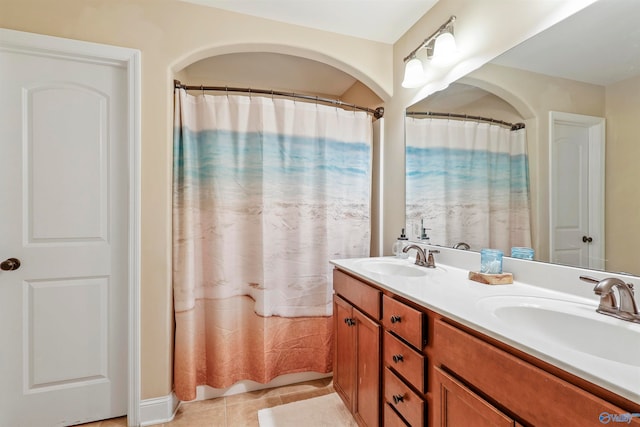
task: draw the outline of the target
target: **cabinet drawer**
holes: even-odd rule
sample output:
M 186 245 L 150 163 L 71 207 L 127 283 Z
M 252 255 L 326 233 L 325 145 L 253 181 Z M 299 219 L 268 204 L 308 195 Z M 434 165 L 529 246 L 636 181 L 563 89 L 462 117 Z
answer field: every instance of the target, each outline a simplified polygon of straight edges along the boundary
M 385 332 L 384 337 L 383 349 L 384 353 L 384 364 L 392 368 L 397 372 L 421 392 L 425 392 L 425 364 L 426 358 L 422 354 L 417 352 L 394 336 L 388 332 Z
M 420 350 L 426 345 L 426 328 L 425 315 L 419 311 L 412 308 L 401 302 L 385 296 L 383 298 L 383 324 L 386 329 L 392 331 Z
M 507 409 L 526 425 L 575 426 L 600 425 L 599 418 L 601 413 L 619 414 L 628 412 L 515 356 L 445 322 L 436 321 L 434 325 L 433 346 L 438 349 L 433 356 L 434 363 L 444 367 L 472 389 L 481 391 L 491 403 Z M 634 418 L 630 425 L 640 425 L 640 419 Z
M 415 393 L 400 379 L 388 368 L 384 369 L 384 389 L 385 401 L 396 409 L 412 427 L 424 426 L 425 416 L 425 404 L 421 397 Z
M 380 320 L 381 304 L 381 292 L 374 288 L 334 268 L 333 277 L 333 286 L 335 293 L 341 296 L 365 313 L 377 320 Z
M 407 425 L 402 419 L 388 403 L 384 403 L 384 418 L 383 427 L 407 427 Z

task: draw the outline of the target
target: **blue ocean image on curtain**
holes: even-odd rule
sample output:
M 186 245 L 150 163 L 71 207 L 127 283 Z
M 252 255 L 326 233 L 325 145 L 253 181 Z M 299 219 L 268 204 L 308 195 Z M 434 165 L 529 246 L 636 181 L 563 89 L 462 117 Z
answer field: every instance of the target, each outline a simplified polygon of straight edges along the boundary
M 461 242 L 468 243 L 474 251 L 485 247 L 500 249 L 509 254 L 511 246 L 531 246 L 529 194 L 529 176 L 525 128 L 513 131 L 507 128 L 475 122 L 440 119 L 420 119 L 407 117 L 405 121 L 406 127 L 406 205 L 407 233 L 410 238 L 417 239 L 421 234 L 421 227 L 425 227 L 431 243 L 448 246 Z
M 430 201 L 444 200 L 448 191 L 464 194 L 470 204 L 479 197 L 483 202 L 492 190 L 499 190 L 500 194 L 509 195 L 503 191 L 508 188 L 511 193 L 521 193 L 528 197 L 529 184 L 528 157 L 525 153 L 512 155 L 508 153 L 483 150 L 469 150 L 440 147 L 425 148 L 406 146 L 406 173 L 408 190 L 407 195 L 407 204 L 413 206 L 425 200 Z M 499 191 L 492 191 L 496 196 Z
M 232 96 L 192 96 L 181 91 L 176 94 L 174 141 L 173 234 L 173 284 L 176 327 L 174 367 L 175 392 L 182 401 L 194 399 L 199 385 L 223 388 L 245 379 L 265 384 L 280 375 L 302 372 L 328 373 L 333 369 L 332 258 L 368 257 L 370 241 L 371 118 L 368 114 L 279 99 Z
M 179 175 L 181 185 L 214 185 L 219 196 L 232 197 L 264 194 L 265 189 L 272 195 L 277 195 L 280 200 L 298 199 L 301 194 L 322 194 L 323 199 L 328 196 L 346 201 L 357 202 L 364 194 L 352 190 L 369 185 L 370 171 L 370 145 L 363 143 L 347 143 L 324 139 L 282 135 L 208 130 L 199 132 L 183 132 L 182 138 L 183 142 L 175 154 L 176 168 L 182 171 Z M 198 159 L 197 162 L 186 162 L 185 159 Z

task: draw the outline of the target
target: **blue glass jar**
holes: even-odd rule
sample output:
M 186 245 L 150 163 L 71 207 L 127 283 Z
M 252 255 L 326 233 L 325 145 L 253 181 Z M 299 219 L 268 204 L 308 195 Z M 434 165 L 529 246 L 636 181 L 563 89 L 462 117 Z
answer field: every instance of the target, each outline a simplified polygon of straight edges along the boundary
M 493 249 L 481 249 L 481 268 L 480 272 L 487 274 L 502 274 L 502 265 L 503 253 L 501 250 Z
M 533 260 L 534 258 L 534 251 L 532 248 L 526 247 L 512 247 L 511 250 L 511 257 L 514 258 L 529 260 Z

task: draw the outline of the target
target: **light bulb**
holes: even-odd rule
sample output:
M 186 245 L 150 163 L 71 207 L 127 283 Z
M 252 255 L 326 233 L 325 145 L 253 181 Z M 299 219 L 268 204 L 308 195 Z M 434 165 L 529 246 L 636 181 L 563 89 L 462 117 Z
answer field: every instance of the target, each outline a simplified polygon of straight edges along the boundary
M 445 64 L 449 61 L 455 56 L 457 52 L 457 48 L 455 39 L 452 33 L 448 32 L 444 32 L 437 37 L 435 41 L 433 55 L 432 60 L 437 63 Z
M 403 87 L 408 88 L 415 88 L 423 85 L 426 81 L 423 65 L 419 58 L 413 57 L 406 63 L 405 68 L 404 78 L 402 84 Z

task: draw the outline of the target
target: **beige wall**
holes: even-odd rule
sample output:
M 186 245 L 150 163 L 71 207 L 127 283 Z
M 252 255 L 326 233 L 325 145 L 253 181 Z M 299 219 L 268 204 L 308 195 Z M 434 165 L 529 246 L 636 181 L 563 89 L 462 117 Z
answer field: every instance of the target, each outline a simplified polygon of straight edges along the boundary
M 638 128 L 640 113 L 640 76 L 635 77 L 606 87 L 606 165 L 605 216 L 606 220 L 605 235 L 606 256 L 607 260 L 606 269 L 610 271 L 624 271 L 639 274 L 637 241 L 640 242 L 640 227 L 638 223 L 638 212 L 640 212 L 640 192 L 638 188 L 640 180 L 640 168 L 638 164 L 640 157 L 640 140 Z
M 142 53 L 142 305 L 142 399 L 167 395 L 172 387 L 172 344 L 173 322 L 171 302 L 171 220 L 170 213 L 172 113 L 172 83 L 174 72 L 200 59 L 213 55 L 236 52 L 266 51 L 296 55 L 324 62 L 351 74 L 370 88 L 386 102 L 383 194 L 385 250 L 389 251 L 396 233 L 404 225 L 404 167 L 403 118 L 404 108 L 434 90 L 432 85 L 410 91 L 400 87 L 403 70 L 402 58 L 452 14 L 457 15 L 456 37 L 463 53 L 459 64 L 436 72 L 435 81 L 453 81 L 509 48 L 572 12 L 581 0 L 557 2 L 490 0 L 442 0 L 393 46 L 226 12 L 171 0 L 0 0 L 0 27 L 140 49 Z
M 141 296 L 142 399 L 168 395 L 172 388 L 172 361 L 173 325 L 171 279 L 171 219 L 170 214 L 172 119 L 172 90 L 173 70 L 178 70 L 195 61 L 211 55 L 231 52 L 268 51 L 291 54 L 321 61 L 349 73 L 366 84 L 382 98 L 388 98 L 392 90 L 392 69 L 390 61 L 393 46 L 217 10 L 172 0 L 0 0 L 0 27 L 140 49 L 142 53 L 142 280 Z

